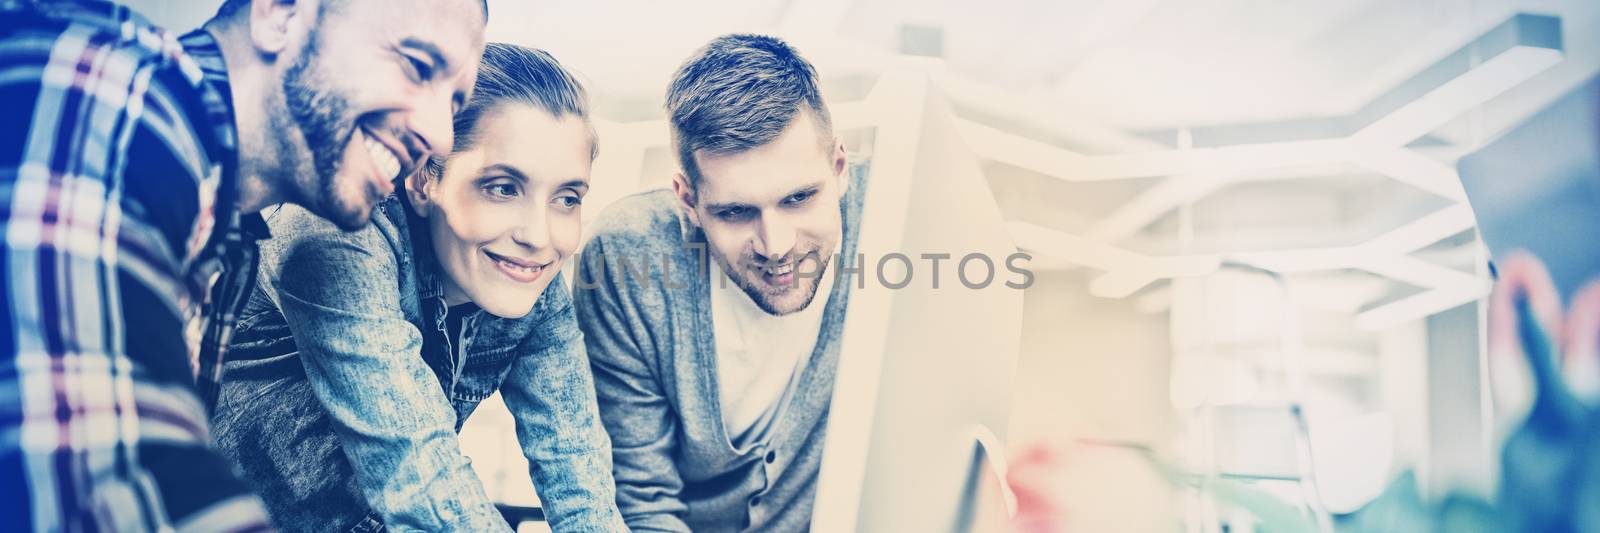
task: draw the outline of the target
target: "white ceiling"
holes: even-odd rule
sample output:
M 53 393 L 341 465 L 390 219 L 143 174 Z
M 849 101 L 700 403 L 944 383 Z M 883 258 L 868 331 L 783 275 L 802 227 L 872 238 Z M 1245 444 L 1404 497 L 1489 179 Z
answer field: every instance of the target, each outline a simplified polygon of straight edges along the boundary
M 991 96 L 1026 103 L 1041 120 L 1068 119 L 1078 128 L 1097 127 L 1129 132 L 1320 117 L 1350 113 L 1519 12 L 1556 15 L 1568 21 L 1584 21 L 1600 13 L 1600 2 L 1581 0 L 1003 0 L 689 0 L 668 2 L 644 0 L 490 0 L 489 38 L 545 48 L 585 76 L 614 120 L 653 118 L 669 73 L 693 50 L 714 36 L 730 32 L 769 32 L 792 38 L 835 84 L 878 73 L 899 48 L 903 26 L 935 27 L 942 38 L 944 67 L 956 78 L 995 89 Z M 125 0 L 127 4 L 174 28 L 192 28 L 213 12 L 215 2 L 188 0 Z
M 718 34 L 739 31 L 769 32 L 791 37 L 817 62 L 825 77 L 845 77 L 872 69 L 867 57 L 899 51 L 903 26 L 936 27 L 942 35 L 944 58 L 951 73 L 1044 103 L 1048 110 L 1116 129 L 1143 130 L 1303 118 L 1350 113 L 1517 13 L 1553 14 L 1575 21 L 1596 12 L 1597 3 L 1586 0 L 1214 0 L 1202 2 L 1147 0 L 999 0 L 995 1 L 859 0 L 652 1 L 492 0 L 490 38 L 544 47 L 591 78 L 597 91 L 617 97 L 656 101 L 672 69 L 692 50 Z
M 1005 137 L 991 139 L 987 176 L 1007 217 L 1055 231 L 1096 236 L 1108 244 L 1150 256 L 1357 246 L 1453 203 L 1406 183 L 1394 165 L 1449 182 L 1455 158 L 1533 112 L 1600 68 L 1600 2 L 1593 0 L 1035 0 L 688 0 L 680 1 L 490 0 L 489 38 L 547 49 L 589 81 L 600 115 L 612 124 L 659 120 L 661 95 L 672 70 L 695 49 L 718 34 L 757 31 L 785 36 L 817 65 L 834 104 L 864 99 L 880 72 L 909 65 L 925 70 L 965 117 Z M 1109 154 L 1180 156 L 1181 138 L 1192 138 L 1196 147 L 1227 145 L 1230 139 L 1266 143 L 1315 138 L 1305 124 L 1354 114 L 1409 83 L 1438 75 L 1428 69 L 1454 54 L 1467 53 L 1474 65 L 1485 61 L 1473 43 L 1519 13 L 1560 16 L 1565 38 L 1563 58 L 1510 87 L 1495 89 L 1491 99 L 1397 145 L 1411 161 L 1341 161 L 1254 169 L 1252 177 L 1183 190 L 1199 177 L 1166 174 L 1095 181 L 1073 180 L 1072 170 L 1052 172 L 993 154 L 996 146 L 1021 152 L 1058 151 L 1057 160 Z M 131 4 L 172 27 L 193 26 L 210 14 L 212 2 L 181 0 L 129 0 Z M 643 168 L 648 173 L 671 162 L 659 150 L 647 151 Z M 931 49 L 938 58 L 907 60 L 899 52 Z M 1458 262 L 1473 255 L 1447 249 L 1441 254 Z M 665 131 L 653 126 L 631 130 L 661 137 Z M 1448 241 L 1457 248 L 1475 246 L 1470 238 Z M 1416 290 L 1397 281 L 1396 293 Z

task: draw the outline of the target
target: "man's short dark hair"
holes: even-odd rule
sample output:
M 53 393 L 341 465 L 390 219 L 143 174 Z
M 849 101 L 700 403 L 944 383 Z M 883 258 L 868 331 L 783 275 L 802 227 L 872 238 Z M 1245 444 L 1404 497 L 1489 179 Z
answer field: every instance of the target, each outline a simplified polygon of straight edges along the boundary
M 678 158 L 692 186 L 702 178 L 694 157 L 696 153 L 723 155 L 738 153 L 770 143 L 790 125 L 803 104 L 811 113 L 823 145 L 831 145 L 833 139 L 830 115 L 821 96 L 814 67 L 781 39 L 761 35 L 733 34 L 716 38 L 689 58 L 678 70 L 669 86 L 665 105 Z

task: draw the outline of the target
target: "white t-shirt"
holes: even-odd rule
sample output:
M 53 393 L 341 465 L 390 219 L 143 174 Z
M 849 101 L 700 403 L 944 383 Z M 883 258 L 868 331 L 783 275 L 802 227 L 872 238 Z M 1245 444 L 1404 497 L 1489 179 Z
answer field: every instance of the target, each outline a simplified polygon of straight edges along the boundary
M 722 417 L 729 437 L 736 447 L 744 447 L 765 441 L 772 424 L 787 403 L 815 347 L 833 283 L 834 273 L 830 270 L 820 279 L 816 297 L 804 310 L 781 317 L 767 314 L 725 274 L 717 261 L 709 261 L 711 270 L 711 306 Z

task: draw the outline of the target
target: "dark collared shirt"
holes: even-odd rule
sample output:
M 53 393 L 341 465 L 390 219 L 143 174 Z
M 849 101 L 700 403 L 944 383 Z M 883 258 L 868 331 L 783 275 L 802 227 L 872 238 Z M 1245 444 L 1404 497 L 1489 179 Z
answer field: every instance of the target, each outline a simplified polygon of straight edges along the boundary
M 189 276 L 192 289 L 209 295 L 197 308 L 197 315 L 187 321 L 193 354 L 198 354 L 194 364 L 199 395 L 209 410 L 214 407 L 222 376 L 224 359 L 234 330 L 255 281 L 259 263 L 259 242 L 270 237 L 270 230 L 260 213 L 240 213 L 236 208 L 217 212 L 221 222 L 211 236 L 212 244 L 200 250 L 202 254 L 190 270 Z M 205 30 L 196 30 L 180 38 L 185 52 L 199 64 L 206 84 L 221 92 L 226 104 L 229 93 L 226 66 L 215 39 Z M 236 187 L 227 187 L 218 193 L 219 205 L 236 205 Z M 232 136 L 232 120 L 230 111 L 226 134 Z M 236 149 L 229 148 L 230 157 L 236 158 Z M 203 291 L 209 285 L 209 294 Z
M 233 477 L 231 466 L 210 449 L 206 413 L 194 389 L 200 357 L 185 334 L 185 322 L 194 319 L 192 330 L 225 347 L 234 308 L 227 272 L 248 275 L 254 258 L 250 227 L 235 209 L 236 138 L 222 61 L 209 35 L 195 34 L 181 42 L 125 8 L 91 0 L 30 1 L 0 0 L 0 232 L 0 449 L 0 531 L 247 531 L 267 529 L 261 502 Z

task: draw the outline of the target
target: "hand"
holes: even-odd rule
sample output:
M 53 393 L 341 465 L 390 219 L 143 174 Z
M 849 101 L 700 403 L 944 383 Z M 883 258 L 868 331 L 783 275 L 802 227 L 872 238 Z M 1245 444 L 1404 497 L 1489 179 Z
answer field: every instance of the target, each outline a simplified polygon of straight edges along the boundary
M 1496 404 L 1497 433 L 1506 434 L 1502 455 L 1500 489 L 1497 504 L 1503 515 L 1517 530 L 1534 531 L 1571 530 L 1574 510 L 1588 503 L 1574 498 L 1574 489 L 1600 483 L 1600 479 L 1584 479 L 1573 474 L 1594 469 L 1592 448 L 1597 434 L 1596 414 L 1580 397 L 1592 397 L 1597 380 L 1596 338 L 1600 335 L 1600 280 L 1586 285 L 1574 300 L 1571 316 L 1563 320 L 1560 298 L 1546 269 L 1538 259 L 1525 254 L 1514 254 L 1505 262 L 1489 307 L 1489 365 L 1491 392 Z

